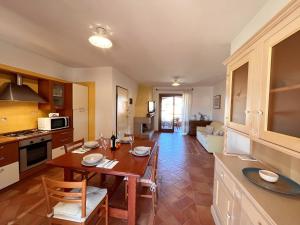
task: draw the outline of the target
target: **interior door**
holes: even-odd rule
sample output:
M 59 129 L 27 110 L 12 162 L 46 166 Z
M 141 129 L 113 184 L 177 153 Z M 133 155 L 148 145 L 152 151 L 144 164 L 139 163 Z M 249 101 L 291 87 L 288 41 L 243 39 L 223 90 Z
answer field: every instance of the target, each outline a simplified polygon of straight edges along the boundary
M 73 84 L 73 120 L 74 136 L 74 140 L 77 140 L 83 138 L 88 141 L 88 87 L 81 85 L 77 84 Z
M 116 131 L 119 133 L 123 134 L 128 133 L 128 129 L 129 121 L 128 123 L 129 115 L 129 108 L 128 103 L 129 105 L 128 96 L 128 90 L 119 86 L 117 86 L 116 89 L 116 113 Z

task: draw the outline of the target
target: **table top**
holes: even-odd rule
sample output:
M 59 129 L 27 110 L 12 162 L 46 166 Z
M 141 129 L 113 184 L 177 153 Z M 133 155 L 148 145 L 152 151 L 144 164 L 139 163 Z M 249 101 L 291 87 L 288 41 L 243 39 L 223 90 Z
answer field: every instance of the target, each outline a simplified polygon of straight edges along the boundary
M 58 167 L 64 168 L 77 169 L 106 174 L 122 176 L 134 176 L 139 177 L 144 175 L 146 169 L 149 162 L 154 149 L 157 147 L 157 143 L 154 141 L 140 139 L 136 139 L 132 147 L 139 146 L 146 146 L 151 147 L 150 155 L 142 157 L 135 156 L 129 153 L 130 148 L 130 144 L 122 144 L 120 148 L 113 151 L 109 149 L 103 150 L 105 149 L 97 148 L 89 151 L 83 154 L 73 153 L 68 153 L 47 162 L 48 165 Z M 114 159 L 120 161 L 112 169 L 108 169 L 93 167 L 89 167 L 81 165 L 82 158 L 86 155 L 94 153 L 100 153 L 107 157 L 107 159 Z

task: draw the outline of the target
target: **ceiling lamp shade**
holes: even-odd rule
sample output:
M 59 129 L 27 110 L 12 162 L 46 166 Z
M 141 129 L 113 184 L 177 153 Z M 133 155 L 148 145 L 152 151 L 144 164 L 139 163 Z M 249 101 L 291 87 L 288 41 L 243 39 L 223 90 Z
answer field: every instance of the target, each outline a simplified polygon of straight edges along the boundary
M 95 34 L 89 37 L 89 39 L 88 39 L 91 44 L 97 47 L 107 49 L 112 47 L 112 42 L 107 36 L 107 32 L 105 28 L 101 27 L 97 27 L 96 30 Z
M 181 85 L 178 80 L 179 79 L 175 79 L 173 83 L 172 82 L 172 86 L 177 87 L 175 86 L 180 86 Z

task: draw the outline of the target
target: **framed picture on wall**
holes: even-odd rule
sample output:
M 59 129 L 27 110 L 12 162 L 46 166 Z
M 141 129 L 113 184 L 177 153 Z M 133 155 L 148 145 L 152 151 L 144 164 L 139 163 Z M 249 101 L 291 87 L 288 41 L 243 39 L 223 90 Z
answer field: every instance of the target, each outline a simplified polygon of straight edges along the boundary
M 217 95 L 213 97 L 213 109 L 220 109 L 221 107 L 221 95 Z

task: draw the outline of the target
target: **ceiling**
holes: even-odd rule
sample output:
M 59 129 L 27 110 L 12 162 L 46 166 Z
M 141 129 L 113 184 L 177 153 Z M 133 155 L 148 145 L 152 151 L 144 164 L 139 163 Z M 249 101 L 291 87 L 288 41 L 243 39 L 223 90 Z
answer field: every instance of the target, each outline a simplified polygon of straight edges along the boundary
M 17 0 L 0 0 L 0 39 L 47 57 L 71 67 L 87 67 L 112 66 L 141 83 L 160 85 L 169 84 L 173 77 L 179 76 L 186 85 L 210 85 L 225 76 L 225 68 L 222 64 L 223 60 L 230 55 L 230 42 L 252 18 L 267 0 L 228 0 L 224 1 L 210 0 L 112 0 L 108 1 L 102 0 L 50 0 L 46 1 L 32 0 L 21 1 Z M 110 26 L 113 32 L 112 39 L 114 46 L 108 50 L 104 50 L 91 46 L 87 39 L 92 33 L 89 26 L 98 23 Z

